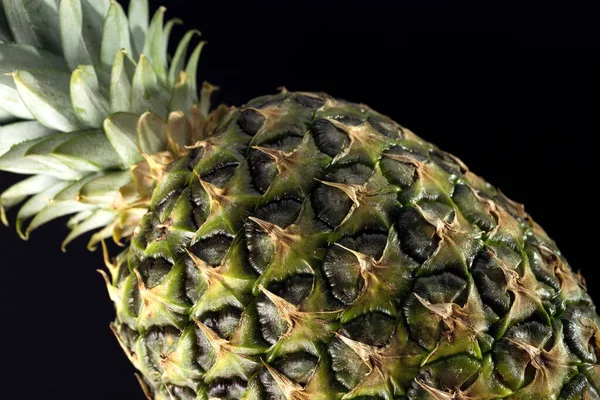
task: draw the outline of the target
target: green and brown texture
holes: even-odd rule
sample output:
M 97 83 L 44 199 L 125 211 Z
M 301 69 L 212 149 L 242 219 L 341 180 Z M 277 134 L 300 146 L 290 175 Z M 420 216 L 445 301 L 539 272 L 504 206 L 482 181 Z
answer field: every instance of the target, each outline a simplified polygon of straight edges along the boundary
M 73 109 L 60 97 L 39 103 L 47 84 L 26 66 L 12 66 L 1 90 L 5 106 L 8 92 L 24 113 L 5 117 L 34 118 L 39 122 L 19 122 L 0 129 L 5 154 L 0 161 L 62 163 L 77 173 L 89 172 L 69 160 L 91 161 L 86 146 L 63 145 L 74 139 L 62 132 L 94 126 L 97 139 L 107 141 L 116 154 L 111 164 L 98 156 L 90 182 L 115 173 L 123 174 L 122 186 L 94 187 L 105 202 L 90 203 L 84 178 L 52 177 L 73 188 L 66 197 L 65 188 L 32 192 L 41 185 L 30 184 L 1 198 L 6 207 L 35 194 L 20 210 L 21 221 L 33 217 L 30 227 L 46 221 L 38 215 L 64 201 L 93 207 L 78 216 L 110 211 L 99 238 L 113 232 L 118 240 L 131 234 L 128 248 L 115 258 L 105 258 L 110 273 L 103 273 L 118 316 L 111 326 L 127 356 L 138 370 L 140 383 L 149 399 L 342 400 L 436 399 L 441 400 L 498 399 L 600 399 L 600 321 L 580 276 L 573 273 L 555 244 L 521 207 L 467 169 L 461 161 L 366 106 L 335 99 L 324 94 L 285 92 L 256 99 L 241 108 L 209 114 L 206 103 L 201 108 L 190 90 L 184 106 L 164 100 L 175 96 L 173 80 L 160 72 L 167 62 L 163 35 L 160 62 L 147 63 L 163 96 L 141 96 L 153 103 L 138 104 L 139 96 L 113 90 L 115 66 L 110 76 L 110 104 L 126 101 L 130 124 L 122 136 L 130 140 L 113 141 L 115 115 L 98 114 L 92 125 L 75 109 L 69 124 L 58 124 L 53 108 Z M 17 32 L 15 1 L 4 1 L 4 8 L 11 30 L 0 51 L 3 64 L 14 47 L 37 53 L 47 48 L 68 58 L 68 42 L 61 49 L 45 42 L 26 42 Z M 144 201 L 116 201 L 140 168 L 145 170 Z M 55 132 L 49 136 L 31 138 L 21 123 Z M 123 76 L 134 91 L 146 57 L 140 57 L 133 77 Z M 138 217 L 122 227 L 122 210 L 136 209 Z M 23 169 L 17 171 L 45 178 L 49 170 Z M 146 130 L 149 109 L 158 128 Z M 89 1 L 62 1 L 60 14 L 65 3 L 90 7 Z M 58 71 L 79 70 L 79 59 Z M 123 15 L 114 1 L 107 10 Z M 107 71 L 102 61 L 93 71 Z M 53 4 L 42 0 L 23 4 Z M 99 91 L 87 91 L 94 101 Z M 65 23 L 77 19 L 66 14 Z

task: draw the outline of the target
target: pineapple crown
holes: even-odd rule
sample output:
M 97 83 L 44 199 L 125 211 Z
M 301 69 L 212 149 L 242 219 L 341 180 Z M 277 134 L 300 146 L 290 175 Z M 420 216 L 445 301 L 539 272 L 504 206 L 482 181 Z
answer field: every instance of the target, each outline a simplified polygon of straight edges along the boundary
M 95 231 L 88 246 L 91 250 L 102 240 L 112 236 L 117 243 L 129 236 L 149 206 L 151 194 L 167 163 L 186 152 L 186 147 L 207 136 L 226 109 L 223 105 L 210 114 L 210 97 L 215 88 L 204 82 L 199 97 L 196 78 L 199 58 L 205 42 L 199 42 L 188 58 L 188 51 L 193 40 L 201 34 L 195 30 L 187 31 L 171 59 L 168 55 L 169 37 L 174 26 L 182 22 L 176 19 L 165 22 L 165 7 L 160 7 L 149 22 L 149 0 L 130 0 L 128 15 L 119 3 L 113 0 L 1 0 L 0 9 L 0 169 L 29 176 L 0 194 L 0 217 L 7 224 L 6 210 L 23 203 L 16 216 L 16 229 L 25 240 L 37 227 L 59 217 L 72 215 L 68 222 L 70 232 L 63 243 L 63 249 L 70 241 L 87 232 Z

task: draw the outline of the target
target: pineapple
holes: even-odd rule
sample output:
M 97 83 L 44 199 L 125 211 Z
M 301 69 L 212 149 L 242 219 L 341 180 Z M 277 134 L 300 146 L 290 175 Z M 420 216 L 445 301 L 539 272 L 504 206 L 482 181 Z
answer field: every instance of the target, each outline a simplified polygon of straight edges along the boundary
M 111 329 L 135 369 L 144 393 L 150 399 L 336 400 L 341 399 L 598 399 L 600 387 L 600 321 L 580 275 L 573 273 L 555 244 L 522 208 L 475 174 L 459 160 L 366 106 L 339 100 L 322 93 L 287 92 L 256 98 L 240 108 L 210 107 L 211 85 L 204 84 L 198 96 L 196 73 L 202 42 L 186 57 L 197 31 L 187 33 L 172 58 L 167 57 L 168 38 L 176 20 L 166 22 L 161 8 L 148 24 L 148 1 L 132 0 L 128 15 L 115 0 L 3 0 L 0 16 L 0 120 L 0 169 L 30 176 L 0 195 L 3 221 L 7 222 L 5 211 L 22 203 L 17 215 L 16 230 L 25 238 L 43 223 L 69 214 L 67 243 L 91 231 L 90 249 L 102 243 L 107 271 L 102 273 L 117 313 Z M 126 249 L 111 257 L 104 241 L 110 237 Z

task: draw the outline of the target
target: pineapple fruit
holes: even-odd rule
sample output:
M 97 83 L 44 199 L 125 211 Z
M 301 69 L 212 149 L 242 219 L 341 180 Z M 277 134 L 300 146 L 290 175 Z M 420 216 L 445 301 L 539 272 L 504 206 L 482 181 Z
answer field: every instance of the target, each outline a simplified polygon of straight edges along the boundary
M 171 58 L 167 56 L 169 35 L 177 20 L 164 22 L 165 9 L 159 9 L 150 22 L 147 0 L 131 0 L 128 16 L 118 2 L 106 0 L 3 0 L 0 15 L 0 169 L 30 176 L 0 195 L 3 222 L 7 222 L 5 210 L 20 204 L 15 226 L 23 238 L 49 220 L 70 215 L 65 245 L 85 232 L 94 232 L 88 247 L 103 246 L 108 272 L 102 272 L 117 313 L 111 329 L 136 370 L 143 390 L 149 399 L 283 399 L 287 400 L 372 399 L 600 399 L 600 321 L 580 275 L 573 273 L 554 243 L 520 206 L 467 169 L 462 162 L 367 106 L 338 100 L 323 93 L 281 93 L 255 99 L 240 108 L 210 107 L 211 85 L 203 84 L 199 95 L 196 74 L 202 41 L 186 56 L 198 32 L 187 33 Z M 111 258 L 104 242 L 109 237 L 126 248 Z

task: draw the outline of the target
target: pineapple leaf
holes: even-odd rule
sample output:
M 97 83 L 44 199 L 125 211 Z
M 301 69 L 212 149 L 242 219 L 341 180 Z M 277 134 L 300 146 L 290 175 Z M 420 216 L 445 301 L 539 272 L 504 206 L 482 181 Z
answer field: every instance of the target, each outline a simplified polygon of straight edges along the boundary
M 10 31 L 10 30 L 3 7 L 0 7 L 0 43 L 5 43 L 14 41 L 14 40 Z
M 62 71 L 52 70 L 32 70 L 28 71 L 19 71 L 14 74 L 14 81 L 24 104 L 40 123 L 48 127 L 61 131 L 71 131 L 79 128 L 80 124 L 71 106 L 70 95 L 68 91 L 69 86 L 70 74 Z
M 143 55 L 148 59 L 149 63 L 154 70 L 160 82 L 164 84 L 167 79 L 167 73 L 166 69 L 167 63 L 167 56 L 163 46 L 165 29 L 163 29 L 164 21 L 164 15 L 166 11 L 166 7 L 160 7 L 154 15 L 150 24 L 143 51 Z
M 102 131 L 90 131 L 69 140 L 58 146 L 53 150 L 52 154 L 67 165 L 79 171 L 97 171 L 118 168 L 120 164 L 120 160 L 106 136 Z
M 33 116 L 24 104 L 16 88 L 15 82 L 10 74 L 18 70 L 24 70 L 38 68 L 45 68 L 62 70 L 66 69 L 66 65 L 63 59 L 51 53 L 30 46 L 10 44 L 0 45 L 0 100 L 3 108 L 18 117 L 25 119 L 33 119 Z
M 73 200 L 68 201 L 52 202 L 45 207 L 35 215 L 29 224 L 25 232 L 25 236 L 29 237 L 30 233 L 32 232 L 40 226 L 58 218 L 74 213 L 96 208 L 92 205 L 86 204 Z
M 145 39 L 148 31 L 149 21 L 149 7 L 148 0 L 130 0 L 128 12 L 131 35 L 136 56 L 137 59 L 144 49 Z
M 197 76 L 198 66 L 202 50 L 206 43 L 204 40 L 203 42 L 199 43 L 190 57 L 185 71 L 188 76 L 190 80 L 189 86 L 190 88 L 190 93 L 193 98 L 193 102 L 198 102 L 198 97 Z
M 175 83 L 177 78 L 180 71 L 184 70 L 185 66 L 186 57 L 191 39 L 196 35 L 200 36 L 201 35 L 200 31 L 196 30 L 191 30 L 186 33 L 181 41 L 178 46 L 174 56 L 172 60 L 169 72 L 168 83 L 169 87 L 172 87 Z
M 0 196 L 0 218 L 5 225 L 9 225 L 6 218 L 5 211 L 25 200 L 28 197 L 46 189 L 60 181 L 58 178 L 47 175 L 35 175 L 19 182 L 3 192 Z
M 0 170 L 23 174 L 48 174 L 62 178 L 66 178 L 63 175 L 63 171 L 57 171 L 49 169 L 48 165 L 41 163 L 33 158 L 24 156 L 27 150 L 37 144 L 45 140 L 45 136 L 40 138 L 34 139 L 19 143 L 14 146 L 7 152 L 0 157 Z M 55 133 L 56 137 L 61 134 Z
M 4 10 L 14 39 L 19 43 L 49 50 L 56 54 L 62 54 L 61 42 L 59 32 L 59 18 L 58 3 L 54 0 L 3 0 Z
M 80 191 L 80 196 L 84 202 L 108 206 L 111 206 L 120 188 L 131 182 L 131 176 L 129 171 L 119 171 L 95 178 L 83 186 Z
M 50 69 L 65 70 L 67 66 L 62 58 L 43 49 L 36 48 L 28 45 L 18 44 L 2 44 L 0 47 L 0 72 L 3 74 L 11 73 L 18 70 L 29 69 L 36 69 L 45 68 Z
M 113 64 L 116 55 L 122 48 L 129 52 L 132 50 L 128 19 L 121 5 L 117 2 L 113 1 L 110 7 L 106 18 L 104 22 L 103 34 L 101 48 L 101 62 L 108 71 Z
M 99 82 L 98 77 L 93 67 L 89 65 L 81 65 L 72 74 L 70 87 L 72 104 L 75 112 L 83 123 L 90 128 L 101 128 L 104 120 L 109 111 L 109 105 L 108 94 L 102 87 Z
M 61 133 L 50 136 L 28 148 L 25 152 L 24 156 L 45 165 L 52 170 L 60 173 L 61 178 L 66 179 L 79 179 L 81 176 L 80 172 L 72 169 L 67 166 L 59 160 L 51 155 L 52 151 L 58 146 L 67 141 L 82 134 L 82 132 L 74 131 L 76 132 Z
M 23 232 L 23 223 L 28 219 L 34 216 L 46 207 L 56 194 L 69 185 L 69 182 L 61 181 L 56 183 L 27 200 L 23 206 L 20 209 L 17 215 L 16 225 L 17 231 L 24 240 L 28 240 L 28 234 Z
M 61 191 L 55 196 L 54 201 L 69 201 L 76 200 L 80 194 L 81 188 L 89 182 L 99 177 L 102 173 L 97 174 L 93 173 L 73 182 L 67 187 Z
M 74 226 L 61 245 L 61 250 L 66 251 L 66 246 L 74 240 L 84 234 L 91 231 L 102 228 L 111 224 L 114 220 L 116 216 L 116 212 L 102 209 L 98 209 L 86 219 Z
M 110 104 L 112 113 L 123 112 L 131 112 L 131 100 L 132 82 L 135 71 L 135 63 L 130 59 L 125 50 L 122 50 L 117 53 L 111 73 L 110 86 Z
M 169 61 L 168 46 L 171 33 L 175 25 L 182 25 L 183 21 L 179 19 L 172 19 L 168 21 L 163 30 L 162 41 L 161 55 L 163 55 L 164 61 L 163 59 L 165 69 L 164 73 L 164 77 L 165 78 L 161 77 L 163 85 L 169 88 L 172 86 L 168 84 L 169 80 L 170 68 L 167 72 Z
M 22 122 L 19 122 L 2 127 L 0 127 L 0 155 L 3 155 L 9 151 L 15 145 L 31 140 L 42 138 L 54 134 L 56 132 L 41 125 L 34 121 L 26 121 Z
M 163 151 L 167 148 L 167 144 L 166 123 L 157 115 L 147 112 L 139 119 L 137 127 L 137 145 L 139 150 L 145 154 L 154 154 Z
M 98 50 L 101 48 L 103 24 L 104 18 L 107 13 L 110 6 L 110 0 L 95 0 L 91 1 L 87 0 L 62 0 L 60 3 L 60 29 L 63 49 L 65 57 L 71 70 L 75 69 L 78 65 L 85 64 L 94 65 L 98 64 L 100 55 Z
M 171 98 L 169 102 L 169 110 L 173 112 L 176 111 L 181 111 L 188 112 L 195 103 L 191 94 L 190 79 L 188 75 L 184 72 L 180 71 L 180 72 L 173 86 L 171 93 Z
M 159 115 L 164 118 L 167 116 L 168 96 L 159 82 L 158 78 L 149 61 L 143 54 L 140 59 L 134 76 L 132 90 L 132 108 L 134 113 L 141 114 L 150 111 Z
M 122 162 L 123 166 L 129 166 L 137 163 L 143 160 L 138 150 L 137 143 L 137 128 L 139 116 L 126 113 L 116 113 L 104 121 L 104 130 L 113 147 L 118 154 Z

